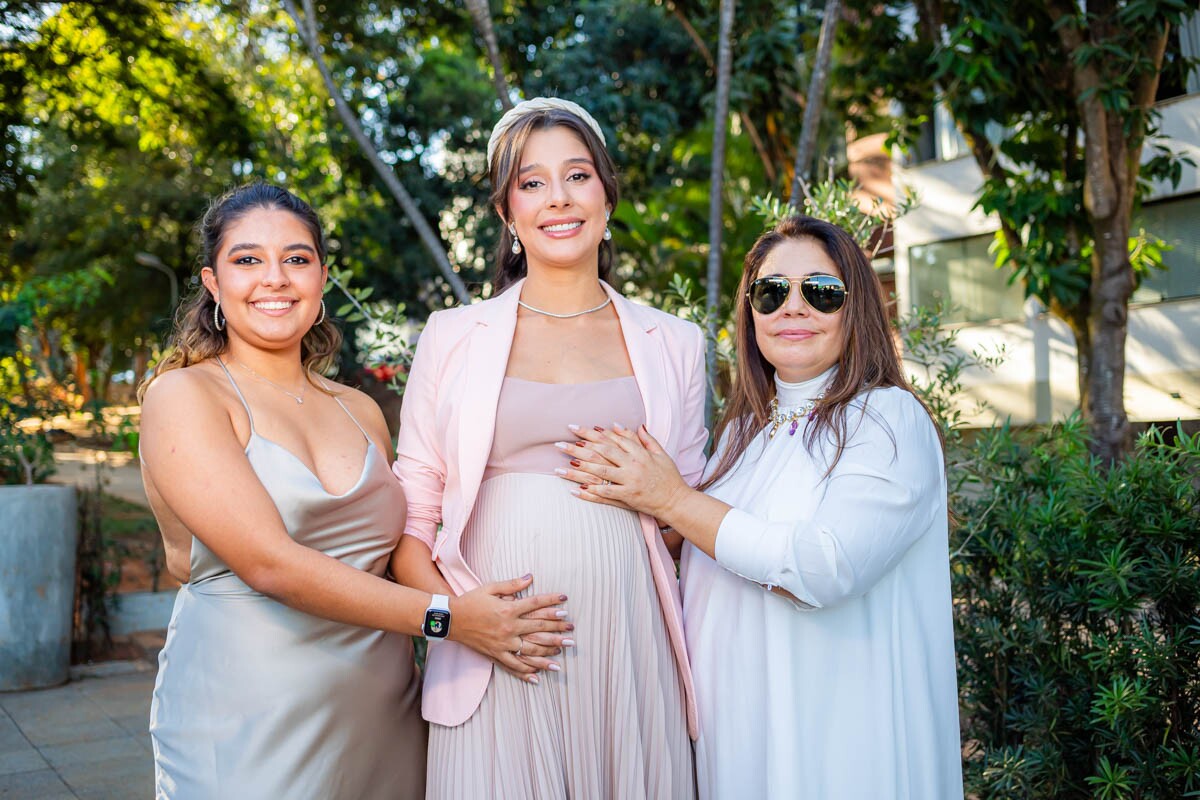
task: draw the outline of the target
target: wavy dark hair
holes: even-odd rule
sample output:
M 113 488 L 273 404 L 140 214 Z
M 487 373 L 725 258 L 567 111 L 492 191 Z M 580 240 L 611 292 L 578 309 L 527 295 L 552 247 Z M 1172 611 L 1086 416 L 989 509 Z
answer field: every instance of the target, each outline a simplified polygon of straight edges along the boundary
M 614 211 L 619 199 L 618 177 L 615 165 L 604 144 L 587 123 L 574 114 L 562 109 L 532 111 L 522 117 L 498 139 L 489 174 L 492 190 L 490 198 L 493 208 L 499 209 L 501 220 L 501 232 L 495 259 L 496 267 L 493 279 L 493 296 L 497 295 L 527 274 L 526 253 L 512 254 L 513 238 L 504 222 L 511 216 L 508 198 L 509 190 L 517 180 L 524 148 L 531 134 L 537 131 L 560 127 L 569 129 L 581 140 L 589 152 L 605 191 L 607 202 Z M 613 260 L 613 249 L 610 241 L 602 240 L 599 249 L 599 278 L 608 282 Z
M 252 210 L 267 209 L 288 211 L 303 223 L 311 235 L 321 264 L 325 264 L 327 252 L 326 243 L 319 218 L 311 206 L 287 190 L 265 182 L 254 182 L 233 189 L 212 201 L 196 228 L 201 251 L 197 271 L 207 266 L 216 269 L 215 262 L 228 228 Z M 198 363 L 227 352 L 228 334 L 215 328 L 213 316 L 216 303 L 207 289 L 201 285 L 180 302 L 175 314 L 173 330 L 168 341 L 168 351 L 138 388 L 139 402 L 152 381 L 164 372 Z M 332 366 L 341 346 L 342 335 L 330 316 L 307 331 L 301 343 L 301 358 L 308 380 L 318 389 L 325 390 L 313 376 Z
M 786 240 L 810 239 L 820 244 L 840 271 L 847 288 L 846 303 L 838 313 L 845 314 L 842 329 L 844 340 L 832 382 L 812 412 L 805 433 L 805 445 L 810 449 L 819 436 L 830 435 L 837 449 L 825 474 L 832 472 L 846 446 L 848 406 L 862 393 L 876 388 L 897 387 L 914 394 L 920 400 L 904 377 L 900 353 L 887 316 L 882 287 L 864 251 L 846 231 L 828 222 L 801 214 L 786 218 L 759 237 L 745 257 L 743 274 L 738 288 L 735 324 L 737 372 L 727 404 L 715 432 L 717 442 L 727 433 L 728 441 L 714 470 L 699 488 L 708 489 L 727 475 L 741 460 L 752 441 L 768 422 L 769 405 L 775 394 L 775 369 L 758 348 L 748 292 L 771 251 Z

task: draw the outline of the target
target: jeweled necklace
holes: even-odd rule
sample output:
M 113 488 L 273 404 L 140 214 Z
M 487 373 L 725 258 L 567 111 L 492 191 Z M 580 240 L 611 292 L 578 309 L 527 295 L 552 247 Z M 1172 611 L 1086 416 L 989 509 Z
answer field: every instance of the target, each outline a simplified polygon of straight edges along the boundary
M 306 380 L 298 394 L 287 389 L 275 382 L 261 375 L 248 366 L 237 360 L 236 363 L 260 381 L 266 382 L 293 399 L 298 404 L 303 404 L 304 400 L 304 396 L 308 387 L 308 381 Z
M 546 316 L 561 319 L 573 318 L 593 313 L 602 309 L 609 305 L 612 301 L 611 296 L 606 296 L 606 299 L 600 304 L 592 308 L 576 312 L 563 314 L 555 313 L 543 310 L 532 306 L 518 299 L 518 305 L 532 312 Z
M 790 421 L 791 425 L 788 431 L 788 436 L 794 436 L 799 426 L 800 421 L 810 416 L 816 405 L 824 396 L 823 392 L 815 398 L 808 401 L 803 405 L 797 408 L 780 411 L 777 398 L 772 398 L 769 407 L 769 421 L 771 425 L 768 431 L 768 438 L 772 439 L 784 423 Z

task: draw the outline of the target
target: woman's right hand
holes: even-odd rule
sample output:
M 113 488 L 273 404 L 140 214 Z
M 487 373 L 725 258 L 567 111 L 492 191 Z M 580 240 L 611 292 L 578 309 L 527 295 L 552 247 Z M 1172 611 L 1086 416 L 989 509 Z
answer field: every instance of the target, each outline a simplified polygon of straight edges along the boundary
M 574 625 L 566 620 L 566 611 L 558 607 L 568 599 L 563 594 L 545 594 L 511 599 L 533 583 L 532 575 L 527 575 L 521 578 L 487 584 L 450 600 L 452 624 L 449 637 L 485 655 L 520 679 L 537 684 L 537 671 L 557 668 L 558 664 L 547 657 L 559 653 Z

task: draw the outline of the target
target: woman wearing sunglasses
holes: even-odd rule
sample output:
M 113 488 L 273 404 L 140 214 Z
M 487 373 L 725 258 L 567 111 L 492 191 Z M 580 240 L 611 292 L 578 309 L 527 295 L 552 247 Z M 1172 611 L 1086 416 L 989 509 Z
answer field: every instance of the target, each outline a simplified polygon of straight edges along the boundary
M 801 797 L 941 800 L 962 797 L 959 735 L 947 541 L 946 487 L 939 430 L 907 383 L 886 314 L 881 288 L 865 254 L 847 233 L 826 222 L 798 215 L 761 236 L 746 257 L 736 313 L 738 372 L 717 434 L 719 444 L 698 491 L 681 479 L 672 461 L 644 429 L 578 430 L 586 445 L 567 447 L 580 498 L 652 514 L 686 538 L 682 563 L 685 630 L 702 726 L 695 750 L 701 798 Z

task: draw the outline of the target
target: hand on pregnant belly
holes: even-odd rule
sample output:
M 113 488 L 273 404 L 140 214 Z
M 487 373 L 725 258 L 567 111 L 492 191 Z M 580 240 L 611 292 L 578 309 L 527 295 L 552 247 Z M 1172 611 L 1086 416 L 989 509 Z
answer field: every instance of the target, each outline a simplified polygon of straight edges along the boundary
M 567 595 L 550 593 L 517 599 L 511 598 L 532 584 L 532 578 L 528 576 L 518 579 L 490 583 L 451 600 L 451 639 L 456 640 L 487 656 L 512 674 L 533 683 L 538 683 L 536 673 L 547 669 L 557 671 L 560 666 L 548 657 L 558 655 L 575 626 L 566 620 L 567 612 L 559 606 L 567 600 Z

